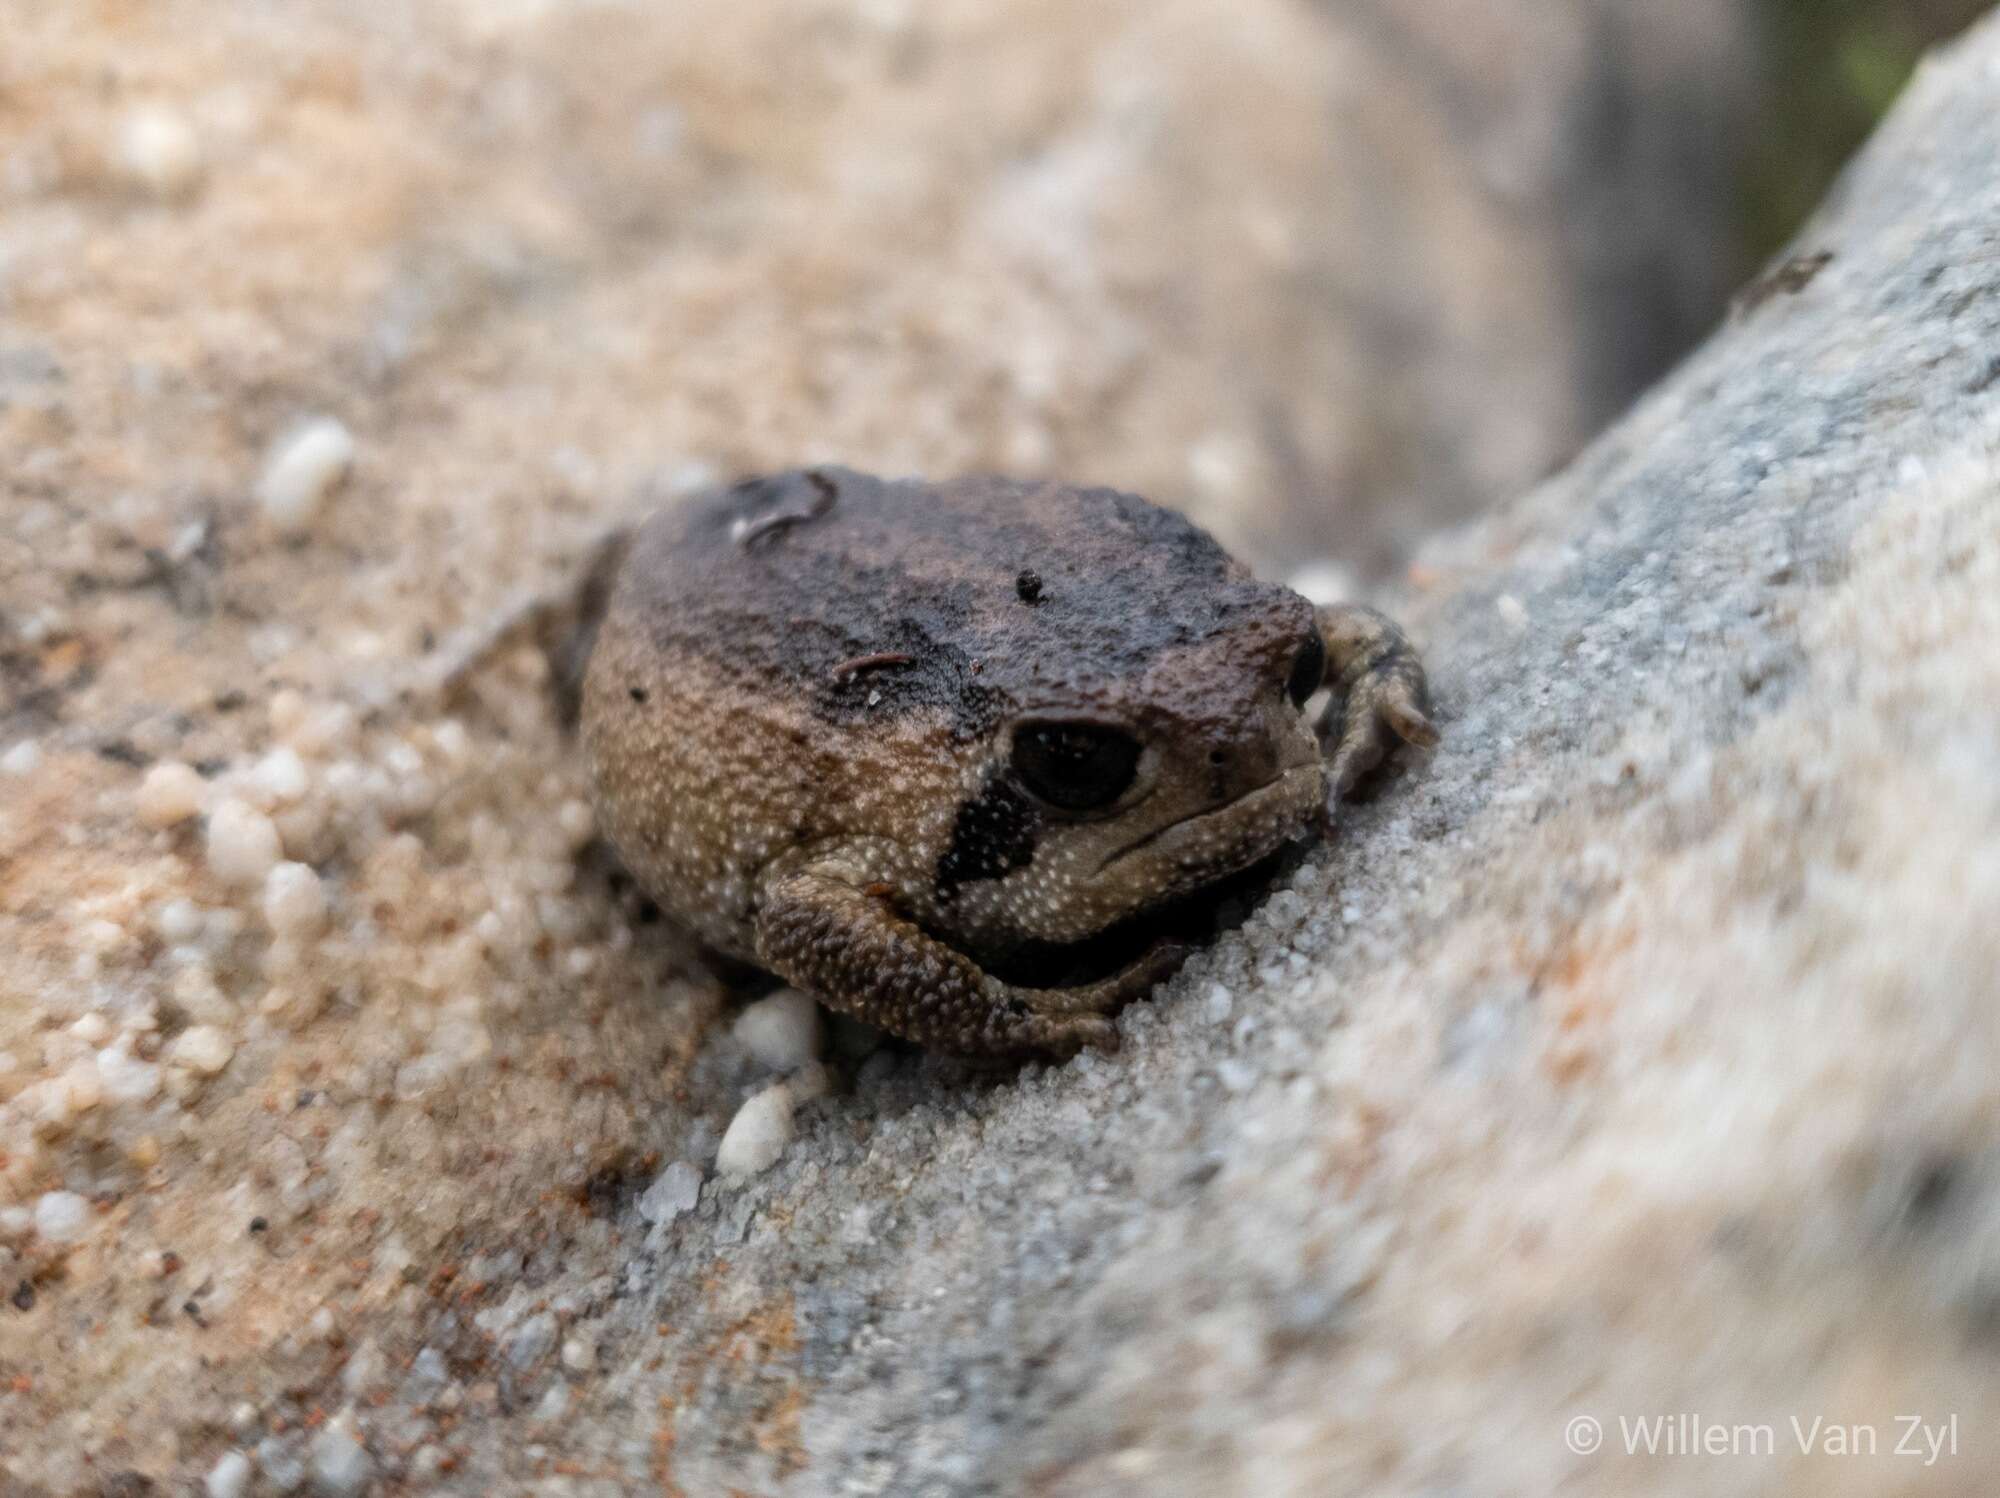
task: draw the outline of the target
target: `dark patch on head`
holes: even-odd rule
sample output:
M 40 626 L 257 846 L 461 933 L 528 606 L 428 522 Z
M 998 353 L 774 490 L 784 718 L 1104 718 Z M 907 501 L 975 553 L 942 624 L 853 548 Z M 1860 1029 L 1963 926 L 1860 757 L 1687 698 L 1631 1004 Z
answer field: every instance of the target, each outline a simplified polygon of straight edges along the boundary
M 1043 591 L 1043 581 L 1039 574 L 1031 570 L 1023 570 L 1017 575 L 1015 583 L 1017 595 L 1023 603 L 1033 605 L 1040 601 Z
M 637 704 L 644 704 L 648 701 L 649 695 L 646 689 L 637 686 L 633 686 L 628 689 L 630 700 Z
M 963 885 L 1001 877 L 1032 862 L 1042 822 L 1040 810 L 1004 773 L 996 773 L 979 795 L 960 805 L 950 845 L 938 863 L 935 885 L 936 898 L 942 903 L 949 902 Z
M 37 1298 L 35 1288 L 31 1281 L 23 1279 L 18 1284 L 10 1299 L 13 1306 L 19 1311 L 25 1313 L 32 1310 L 36 1303 Z

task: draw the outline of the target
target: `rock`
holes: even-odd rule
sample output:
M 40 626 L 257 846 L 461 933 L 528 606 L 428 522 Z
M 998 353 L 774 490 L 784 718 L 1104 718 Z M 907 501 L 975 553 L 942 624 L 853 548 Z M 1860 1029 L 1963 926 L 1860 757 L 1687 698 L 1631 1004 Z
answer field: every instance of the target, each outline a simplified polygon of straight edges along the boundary
M 310 787 L 310 780 L 304 763 L 298 751 L 288 745 L 277 748 L 260 759 L 245 776 L 242 788 L 260 808 L 268 811 L 298 801 Z
M 280 862 L 271 868 L 265 879 L 262 903 L 265 919 L 275 934 L 297 941 L 315 935 L 324 926 L 327 910 L 326 896 L 320 878 L 310 866 L 294 862 Z
M 326 1498 L 354 1498 L 368 1489 L 374 1478 L 374 1461 L 344 1422 L 337 1420 L 322 1428 L 307 1444 L 307 1458 L 314 1491 Z
M 252 1472 L 252 1466 L 247 1456 L 238 1451 L 229 1451 L 218 1459 L 207 1475 L 204 1486 L 208 1498 L 241 1498 L 248 1490 Z
M 150 105 L 132 109 L 119 123 L 111 154 L 113 166 L 129 184 L 163 200 L 185 197 L 200 183 L 203 164 L 200 142 L 191 124 L 180 114 L 164 106 Z
M 559 1323 L 552 1314 L 544 1312 L 528 1318 L 508 1341 L 505 1351 L 506 1360 L 517 1369 L 525 1370 L 540 1362 L 554 1348 L 559 1331 Z
M 760 1064 L 773 1071 L 787 1072 L 819 1057 L 825 1038 L 818 1004 L 809 996 L 792 989 L 783 989 L 744 1007 L 732 1027 L 734 1037 Z
M 357 446 L 345 425 L 331 417 L 318 417 L 285 434 L 272 446 L 257 485 L 257 497 L 265 515 L 275 529 L 285 535 L 301 535 L 312 527 L 328 498 L 349 473 Z
M 306 1464 L 301 1458 L 294 1443 L 272 1436 L 260 1441 L 255 1448 L 256 1465 L 269 1485 L 279 1493 L 290 1493 L 302 1486 L 307 1476 Z
M 721 1175 L 739 1179 L 762 1172 L 775 1164 L 791 1141 L 794 1129 L 792 1094 L 784 1084 L 776 1084 L 759 1091 L 744 1102 L 730 1122 L 717 1151 L 716 1166 Z
M 637 1204 L 640 1215 L 649 1223 L 668 1222 L 697 1206 L 703 1173 L 697 1167 L 685 1161 L 675 1161 L 667 1167 L 641 1195 Z
M 208 866 L 223 883 L 243 887 L 258 887 L 283 856 L 279 833 L 269 817 L 242 801 L 231 797 L 220 802 L 209 814 L 206 841 Z
M 216 1075 L 228 1066 L 234 1054 L 234 1041 L 217 1026 L 198 1025 L 189 1028 L 175 1039 L 167 1052 L 170 1061 L 204 1077 Z
M 158 829 L 174 826 L 198 814 L 202 808 L 206 794 L 206 784 L 194 769 L 182 763 L 166 762 L 150 767 L 140 784 L 135 799 L 136 814 L 143 825 Z
M 53 1244 L 69 1244 L 81 1239 L 89 1229 L 91 1215 L 88 1201 L 79 1194 L 64 1190 L 44 1192 L 36 1201 L 34 1211 L 34 1227 L 42 1238 Z
M 161 1083 L 161 1068 L 156 1064 L 136 1057 L 123 1045 L 114 1045 L 98 1051 L 96 1065 L 104 1096 L 113 1102 L 130 1104 L 147 1102 L 158 1093 Z
M 420 1350 L 412 1362 L 409 1373 L 398 1390 L 398 1398 L 409 1405 L 426 1405 L 451 1381 L 448 1365 L 436 1348 L 426 1347 Z

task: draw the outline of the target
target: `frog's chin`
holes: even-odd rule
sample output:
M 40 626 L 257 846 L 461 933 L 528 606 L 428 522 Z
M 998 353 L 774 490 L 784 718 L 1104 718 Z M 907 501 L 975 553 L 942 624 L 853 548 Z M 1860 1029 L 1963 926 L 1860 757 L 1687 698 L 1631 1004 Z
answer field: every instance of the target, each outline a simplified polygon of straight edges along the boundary
M 1185 957 L 1246 917 L 1281 875 L 1297 865 L 1313 841 L 1309 834 L 1284 836 L 1251 863 L 1226 870 L 1163 903 L 1090 936 L 1063 943 L 1033 939 L 966 953 L 991 975 L 1019 988 L 1056 990 L 1081 987 L 1149 966 L 1158 967 L 1163 950 L 1177 947 Z M 1155 975 L 1164 979 L 1169 970 L 1162 968 Z

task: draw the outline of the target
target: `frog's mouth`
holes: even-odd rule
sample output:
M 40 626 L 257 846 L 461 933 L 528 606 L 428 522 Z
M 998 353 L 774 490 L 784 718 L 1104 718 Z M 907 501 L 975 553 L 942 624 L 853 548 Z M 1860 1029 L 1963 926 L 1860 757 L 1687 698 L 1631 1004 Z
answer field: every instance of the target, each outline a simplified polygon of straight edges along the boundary
M 994 977 L 1013 986 L 1034 989 L 1076 989 L 1106 979 L 1144 963 L 1163 947 L 1179 945 L 1188 956 L 1246 918 L 1276 881 L 1303 859 L 1311 840 L 1288 840 L 1258 861 L 1084 939 L 1063 943 L 1034 939 L 966 953 Z

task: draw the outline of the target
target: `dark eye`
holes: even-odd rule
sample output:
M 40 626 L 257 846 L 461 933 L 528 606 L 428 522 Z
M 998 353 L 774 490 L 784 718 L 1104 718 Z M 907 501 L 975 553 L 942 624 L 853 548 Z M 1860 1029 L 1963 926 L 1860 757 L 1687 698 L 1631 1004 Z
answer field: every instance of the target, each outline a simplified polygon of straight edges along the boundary
M 1286 688 L 1288 696 L 1295 706 L 1302 708 L 1315 691 L 1322 685 L 1325 671 L 1325 650 L 1320 637 L 1316 633 L 1309 636 L 1296 657 Z
M 1122 731 L 1090 725 L 1042 723 L 1024 725 L 1014 734 L 1012 760 L 1016 774 L 1032 793 L 1055 808 L 1071 811 L 1093 810 L 1110 805 L 1128 788 L 1134 777 L 1140 752 L 1140 744 Z

